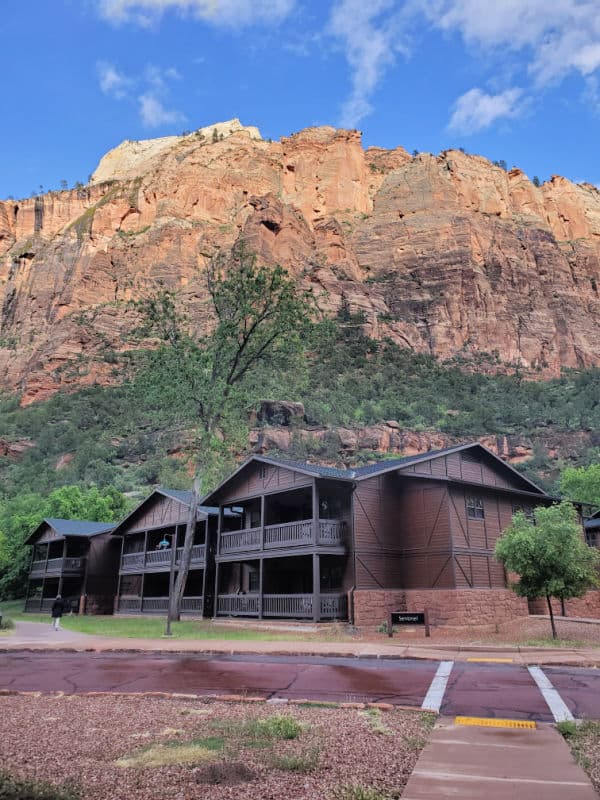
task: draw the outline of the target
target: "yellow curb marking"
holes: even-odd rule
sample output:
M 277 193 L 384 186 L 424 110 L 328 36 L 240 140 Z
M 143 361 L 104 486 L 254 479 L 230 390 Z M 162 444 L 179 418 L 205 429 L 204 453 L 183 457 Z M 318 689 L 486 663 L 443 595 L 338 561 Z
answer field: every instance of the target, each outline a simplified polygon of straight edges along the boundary
M 454 721 L 456 725 L 462 725 L 509 728 L 530 729 L 536 729 L 536 724 L 534 721 L 488 718 L 457 716 Z
M 474 662 L 497 663 L 513 663 L 513 658 L 503 658 L 481 657 L 472 657 L 467 659 L 468 662 Z

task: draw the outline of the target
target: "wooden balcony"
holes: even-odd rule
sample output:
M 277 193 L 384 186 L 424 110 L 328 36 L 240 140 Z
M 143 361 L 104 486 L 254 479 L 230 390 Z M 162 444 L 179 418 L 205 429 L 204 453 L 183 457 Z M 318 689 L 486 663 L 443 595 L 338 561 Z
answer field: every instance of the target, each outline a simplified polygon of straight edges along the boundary
M 24 611 L 29 612 L 49 613 L 56 598 L 51 598 L 31 597 L 26 600 Z M 79 597 L 63 597 L 65 604 L 64 615 L 72 611 L 77 612 L 79 608 Z
M 128 614 L 166 614 L 168 610 L 168 597 L 130 597 L 120 597 L 117 606 L 117 613 Z M 181 614 L 193 614 L 201 617 L 203 609 L 203 596 L 183 596 L 181 606 Z
M 220 538 L 220 555 L 284 548 L 307 546 L 314 544 L 313 520 L 303 520 L 295 522 L 285 523 L 221 533 Z M 339 547 L 345 545 L 345 522 L 340 520 L 318 520 L 317 546 Z
M 61 557 L 59 558 L 37 560 L 32 563 L 30 571 L 30 578 L 47 576 L 74 575 L 79 575 L 84 571 L 86 558 L 76 557 Z
M 126 553 L 122 555 L 120 569 L 122 573 L 129 572 L 137 573 L 138 572 L 165 571 L 170 569 L 172 554 L 172 548 L 162 550 L 155 550 L 143 552 L 131 553 Z M 206 549 L 205 545 L 193 545 L 190 566 L 197 566 L 204 565 Z M 183 548 L 177 548 L 175 565 L 180 564 L 183 552 Z
M 295 618 L 302 618 L 313 619 L 314 595 L 310 594 L 262 595 L 262 617 Z M 261 598 L 258 593 L 248 594 L 219 595 L 217 602 L 217 616 L 234 616 L 257 617 L 261 616 Z M 332 619 L 347 619 L 347 599 L 345 594 L 321 594 L 318 599 L 319 605 L 319 619 L 323 620 Z

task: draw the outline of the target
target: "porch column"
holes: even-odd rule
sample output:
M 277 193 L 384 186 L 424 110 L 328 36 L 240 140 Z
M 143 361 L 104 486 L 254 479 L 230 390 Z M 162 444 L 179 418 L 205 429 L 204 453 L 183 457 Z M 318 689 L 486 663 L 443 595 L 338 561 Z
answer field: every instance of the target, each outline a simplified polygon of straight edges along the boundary
M 213 618 L 216 618 L 218 615 L 218 604 L 219 582 L 219 567 L 220 565 L 218 561 L 216 561 L 215 566 L 214 597 L 214 601 Z
M 63 581 L 63 572 L 65 564 L 66 552 L 67 540 L 66 537 L 63 541 L 62 557 L 61 570 L 59 577 L 58 589 L 57 594 L 62 595 Z
M 260 495 L 260 505 L 261 527 L 261 550 L 264 550 L 265 530 L 265 495 Z
M 313 621 L 317 622 L 320 621 L 320 557 L 316 552 L 313 555 Z
M 312 497 L 312 508 L 313 542 L 316 547 L 318 545 L 319 537 L 319 494 L 317 480 L 313 478 Z
M 122 576 L 121 572 L 123 560 L 124 546 L 125 537 L 121 535 L 121 543 L 118 568 L 117 588 L 115 598 L 114 597 L 113 613 L 117 613 L 119 610 L 120 595 L 120 591 Z M 87 592 L 87 581 L 83 591 Z M 86 571 L 87 569 L 87 561 L 86 563 Z M 88 555 L 89 558 L 89 552 Z
M 263 572 L 264 560 L 262 557 L 259 561 L 259 587 L 258 610 L 258 618 L 261 619 L 263 618 Z M 264 502 L 264 495 L 262 499 Z

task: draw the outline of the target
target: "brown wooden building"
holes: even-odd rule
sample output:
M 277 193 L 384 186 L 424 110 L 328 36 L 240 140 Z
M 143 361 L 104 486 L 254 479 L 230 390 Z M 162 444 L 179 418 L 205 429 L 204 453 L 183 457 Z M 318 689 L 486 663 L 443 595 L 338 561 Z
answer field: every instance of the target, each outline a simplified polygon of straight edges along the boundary
M 584 521 L 584 527 L 586 538 L 588 545 L 596 547 L 600 547 L 600 510 L 599 510 Z
M 118 550 L 110 536 L 114 523 L 46 518 L 36 529 L 25 542 L 33 546 L 25 606 L 26 611 L 49 611 L 56 596 L 60 593 L 74 612 L 111 613 L 117 584 Z
M 464 622 L 475 617 L 496 620 L 527 613 L 527 604 L 507 589 L 503 567 L 492 557 L 495 543 L 517 509 L 527 510 L 553 501 L 546 493 L 480 444 L 471 444 L 346 470 L 257 456 L 248 460 L 203 501 L 220 508 L 215 563 L 215 616 L 308 618 L 314 620 L 349 619 L 358 625 L 382 623 L 390 610 L 429 608 L 434 623 Z
M 168 608 L 169 580 L 172 560 L 175 555 L 175 572 L 181 557 L 192 492 L 159 488 L 154 491 L 112 531 L 112 537 L 121 539 L 121 551 L 118 569 L 118 589 L 115 601 L 115 613 L 138 614 L 166 613 Z M 214 551 L 215 547 L 218 509 L 198 506 L 195 535 L 190 566 L 181 608 L 182 614 L 201 616 L 213 616 Z

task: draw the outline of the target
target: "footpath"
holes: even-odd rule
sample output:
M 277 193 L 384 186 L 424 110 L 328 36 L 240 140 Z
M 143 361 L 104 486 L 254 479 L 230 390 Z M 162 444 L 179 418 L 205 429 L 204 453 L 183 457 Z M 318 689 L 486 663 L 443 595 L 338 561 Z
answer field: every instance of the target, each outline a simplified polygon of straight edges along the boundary
M 463 800 L 506 800 L 598 800 L 598 796 L 586 774 L 573 760 L 569 747 L 553 725 L 520 721 L 439 717 L 428 744 L 422 752 L 402 796 L 403 800 L 440 800 L 459 797 Z M 423 707 L 439 709 L 445 689 L 444 665 L 453 661 L 508 662 L 518 665 L 563 665 L 585 667 L 600 667 L 600 649 L 581 649 L 526 647 L 500 647 L 433 643 L 373 642 L 264 641 L 106 638 L 64 630 L 54 631 L 49 623 L 18 622 L 12 634 L 0 637 L 0 654 L 23 651 L 55 652 L 59 651 L 109 653 L 181 653 L 344 656 L 380 659 L 419 659 L 441 661 L 437 673 Z
M 385 643 L 379 642 L 275 641 L 212 639 L 135 639 L 98 636 L 64 630 L 54 631 L 49 623 L 18 621 L 14 633 L 0 637 L 0 653 L 21 650 L 55 651 L 62 650 L 97 652 L 201 653 L 210 654 L 306 655 L 388 659 L 393 658 L 420 659 L 442 661 L 505 660 L 514 664 L 558 666 L 600 667 L 600 648 L 585 648 L 505 646 L 402 642 L 391 639 Z

